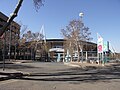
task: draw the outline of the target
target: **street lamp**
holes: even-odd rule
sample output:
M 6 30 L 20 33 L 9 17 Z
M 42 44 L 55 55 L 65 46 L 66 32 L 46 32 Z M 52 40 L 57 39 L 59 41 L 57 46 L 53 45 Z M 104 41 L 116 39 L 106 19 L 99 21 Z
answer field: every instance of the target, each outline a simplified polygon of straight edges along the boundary
M 84 13 L 82 12 L 79 13 L 80 19 L 81 24 L 82 23 L 82 19 L 84 15 Z M 81 46 L 80 50 L 81 48 L 81 57 L 82 55 L 81 60 L 83 63 L 83 51 Z M 83 33 L 83 32 L 82 31 L 82 33 Z M 82 42 L 81 41 L 81 43 L 82 43 Z

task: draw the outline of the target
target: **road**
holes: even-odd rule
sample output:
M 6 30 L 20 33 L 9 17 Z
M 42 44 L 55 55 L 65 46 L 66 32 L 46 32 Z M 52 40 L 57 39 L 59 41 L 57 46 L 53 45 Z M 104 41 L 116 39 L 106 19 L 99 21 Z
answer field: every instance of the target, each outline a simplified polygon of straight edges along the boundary
M 82 68 L 78 67 L 73 67 L 65 65 L 62 63 L 52 63 L 46 62 L 48 63 L 37 62 L 33 62 L 35 63 L 25 63 L 8 65 L 5 67 L 9 70 L 10 69 L 14 69 L 18 71 L 24 72 L 24 76 L 20 78 L 12 78 L 8 80 L 0 81 L 0 90 L 55 90 L 53 89 L 58 90 L 119 90 L 120 88 L 120 64 L 115 65 L 106 67 L 98 67 L 90 66 Z

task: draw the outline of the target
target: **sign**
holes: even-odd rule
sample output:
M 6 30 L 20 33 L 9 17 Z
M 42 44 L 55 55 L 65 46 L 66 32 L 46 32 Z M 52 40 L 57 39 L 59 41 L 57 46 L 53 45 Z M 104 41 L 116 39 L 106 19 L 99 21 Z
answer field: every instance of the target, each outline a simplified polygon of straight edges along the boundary
M 104 50 L 102 51 L 107 52 L 109 49 L 109 42 L 104 42 L 104 46 L 103 44 Z
M 97 36 L 98 40 L 97 43 L 97 47 L 98 53 L 103 53 L 103 39 L 97 32 Z

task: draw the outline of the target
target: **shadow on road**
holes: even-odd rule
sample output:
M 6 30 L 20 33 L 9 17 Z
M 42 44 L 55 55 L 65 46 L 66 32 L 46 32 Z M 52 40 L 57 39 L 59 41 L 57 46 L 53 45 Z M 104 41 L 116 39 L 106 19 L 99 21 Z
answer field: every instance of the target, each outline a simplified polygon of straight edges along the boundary
M 5 69 L 16 69 L 14 70 L 21 69 L 34 68 L 35 68 L 35 67 L 23 65 L 17 64 L 6 64 L 5 67 Z M 1 65 L 0 63 L 0 69 L 4 68 L 3 67 L 2 63 Z
M 102 81 L 104 82 L 109 81 L 113 79 L 116 80 L 116 79 L 120 79 L 120 64 L 115 64 L 113 65 L 104 67 L 100 67 L 88 66 L 84 68 L 72 68 L 65 71 L 59 71 L 55 73 L 42 73 L 44 74 L 38 73 L 32 73 L 28 76 L 27 77 L 23 77 L 20 79 L 24 80 L 28 80 L 41 81 L 57 81 L 70 82 L 74 82 L 72 81 L 77 82 L 79 81 L 84 82 L 91 82 Z M 41 77 L 43 78 L 40 78 Z
M 68 69 L 50 73 L 32 73 L 28 74 L 16 73 L 0 73 L 0 75 L 2 74 L 4 75 L 6 75 L 11 78 L 8 79 L 14 79 L 27 80 L 42 81 L 54 81 L 69 82 L 96 82 L 98 81 L 107 82 L 114 79 L 114 80 L 118 79 L 116 80 L 120 80 L 120 64 L 114 64 L 110 66 L 100 67 L 91 66 L 87 66 L 84 68 L 70 68 Z M 29 67 L 22 67 L 25 68 L 31 68 Z M 8 80 L 7 78 L 6 80 Z
M 5 69 L 7 69 L 7 72 L 6 70 L 4 71 L 0 72 L 0 81 L 2 81 L 12 79 L 20 78 L 24 76 L 25 75 L 21 72 L 14 71 L 14 72 L 10 70 L 17 70 L 24 69 L 28 69 L 35 68 L 35 67 L 23 65 L 17 64 L 7 63 L 5 67 Z M 1 63 L 0 65 L 0 69 L 2 70 L 3 69 L 3 65 Z M 11 71 L 11 72 L 10 73 L 10 71 Z

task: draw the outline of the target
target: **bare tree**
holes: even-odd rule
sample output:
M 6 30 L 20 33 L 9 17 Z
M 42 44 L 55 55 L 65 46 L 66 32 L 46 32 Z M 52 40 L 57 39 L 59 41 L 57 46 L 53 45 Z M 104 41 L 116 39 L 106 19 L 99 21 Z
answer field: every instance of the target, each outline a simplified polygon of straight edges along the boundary
M 28 26 L 27 25 L 23 25 L 21 21 L 20 25 L 21 27 L 20 33 L 20 37 L 18 42 L 19 46 L 23 45 L 25 42 L 26 41 L 24 37 L 23 38 L 24 33 L 28 30 Z
M 44 38 L 44 34 L 43 36 L 42 34 L 37 32 L 36 33 L 32 33 L 29 29 L 29 31 L 26 32 L 28 33 L 24 33 L 21 39 L 21 43 L 23 43 L 25 44 L 23 44 L 21 44 L 26 46 L 22 49 L 27 48 L 33 50 L 34 50 L 34 54 L 36 55 L 37 54 L 38 56 L 38 53 L 40 57 L 44 52 L 45 50 L 45 44 L 43 38 Z M 27 45 L 24 43 L 27 42 Z M 30 51 L 30 50 L 29 49 L 29 51 Z
M 18 12 L 23 2 L 23 0 L 19 0 L 17 5 L 16 5 L 15 9 L 8 19 L 6 24 L 1 28 L 0 29 L 0 36 L 2 36 L 4 32 L 5 32 L 7 28 L 13 20 L 16 16 L 17 18 Z M 36 11 L 38 11 L 38 10 L 43 4 L 43 0 L 33 0 Z
M 74 20 L 70 21 L 69 25 L 66 26 L 66 28 L 61 30 L 62 34 L 66 41 L 67 47 L 66 49 L 68 49 L 70 53 L 71 57 L 71 61 L 72 61 L 73 55 L 76 51 L 78 56 L 78 61 L 80 61 L 80 50 L 82 53 L 83 47 L 83 41 L 88 41 L 92 38 L 90 38 L 91 33 L 89 32 L 89 28 L 87 27 L 85 27 L 84 23 L 82 21 L 78 20 Z

